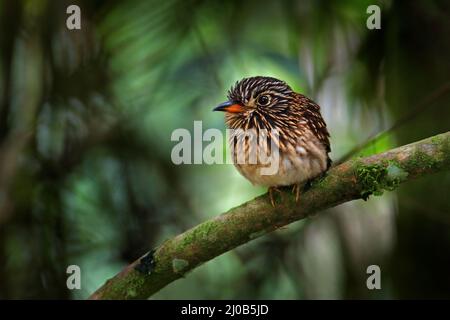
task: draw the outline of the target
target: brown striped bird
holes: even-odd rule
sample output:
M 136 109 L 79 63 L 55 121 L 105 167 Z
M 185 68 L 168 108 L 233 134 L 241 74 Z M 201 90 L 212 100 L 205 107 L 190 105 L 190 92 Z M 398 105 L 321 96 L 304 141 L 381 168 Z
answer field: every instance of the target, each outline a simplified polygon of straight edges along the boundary
M 234 164 L 240 173 L 254 185 L 268 186 L 271 203 L 275 206 L 273 195 L 273 191 L 279 191 L 277 187 L 292 186 L 296 201 L 299 201 L 299 191 L 305 183 L 322 174 L 330 167 L 331 161 L 328 155 L 330 151 L 329 132 L 321 115 L 319 105 L 304 95 L 294 92 L 289 85 L 283 81 L 270 77 L 257 76 L 241 79 L 228 92 L 228 100 L 217 107 L 213 110 L 226 112 L 225 119 L 227 127 L 231 129 L 230 144 Z M 268 170 L 271 165 L 277 170 Z M 255 154 L 260 156 L 251 157 Z

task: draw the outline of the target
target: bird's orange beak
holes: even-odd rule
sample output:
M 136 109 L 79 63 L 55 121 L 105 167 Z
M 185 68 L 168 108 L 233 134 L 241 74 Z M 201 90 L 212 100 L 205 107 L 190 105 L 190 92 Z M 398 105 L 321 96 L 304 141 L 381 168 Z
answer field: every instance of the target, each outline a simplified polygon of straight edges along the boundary
M 239 104 L 232 101 L 227 101 L 223 103 L 214 108 L 213 111 L 221 111 L 233 113 L 238 113 L 243 111 L 244 110 L 242 106 Z

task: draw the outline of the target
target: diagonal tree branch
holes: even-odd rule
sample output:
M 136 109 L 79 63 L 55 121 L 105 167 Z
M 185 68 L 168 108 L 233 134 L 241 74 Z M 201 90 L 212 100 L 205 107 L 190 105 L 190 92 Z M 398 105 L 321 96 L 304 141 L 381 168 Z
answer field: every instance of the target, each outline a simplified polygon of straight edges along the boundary
M 298 205 L 289 190 L 284 190 L 279 196 L 276 208 L 272 207 L 267 194 L 262 195 L 227 212 L 205 222 L 165 242 L 128 266 L 124 270 L 108 281 L 92 295 L 89 299 L 145 299 L 170 283 L 182 277 L 190 270 L 238 246 L 295 221 L 306 218 L 310 214 L 356 199 L 367 199 L 371 194 L 378 195 L 385 190 L 393 190 L 401 183 L 422 176 L 450 169 L 450 131 L 445 133 L 375 155 L 364 158 L 350 160 L 330 169 L 325 177 L 316 179 L 308 190 L 302 193 Z

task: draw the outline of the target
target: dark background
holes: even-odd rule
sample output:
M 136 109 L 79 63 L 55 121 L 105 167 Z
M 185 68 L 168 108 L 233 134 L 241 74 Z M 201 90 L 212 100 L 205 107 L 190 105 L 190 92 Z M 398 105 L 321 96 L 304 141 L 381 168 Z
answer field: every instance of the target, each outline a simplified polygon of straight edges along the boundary
M 228 88 L 241 77 L 259 75 L 276 76 L 319 103 L 331 134 L 332 158 L 336 160 L 372 135 L 397 126 L 360 153 L 371 154 L 450 130 L 450 2 L 445 0 L 387 1 L 227 1 L 145 0 L 114 1 L 0 0 L 0 298 L 84 298 L 126 265 L 163 240 L 264 192 L 241 177 L 231 165 L 173 165 L 170 156 L 174 143 L 169 139 L 174 128 L 192 129 L 194 120 L 203 120 L 203 127 L 224 129 L 223 116 L 210 110 L 224 99 Z M 349 203 L 238 248 L 206 264 L 156 294 L 154 298 L 265 298 L 269 299 L 360 298 L 450 298 L 450 176 L 448 172 L 413 181 L 383 196 Z M 381 267 L 383 289 L 370 291 L 366 286 L 366 268 L 373 263 Z M 81 266 L 82 289 L 71 291 L 66 288 L 66 267 L 72 264 Z M 81 6 L 81 30 L 66 29 L 66 7 L 72 3 Z M 381 6 L 381 30 L 368 30 L 366 8 L 373 3 Z

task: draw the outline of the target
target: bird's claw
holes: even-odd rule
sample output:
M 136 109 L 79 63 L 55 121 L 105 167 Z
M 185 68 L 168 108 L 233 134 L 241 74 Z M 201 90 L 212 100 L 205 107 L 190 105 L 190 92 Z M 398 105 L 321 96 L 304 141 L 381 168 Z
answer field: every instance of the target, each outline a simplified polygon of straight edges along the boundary
M 298 203 L 300 196 L 300 189 L 301 189 L 299 184 L 294 184 L 292 188 L 292 193 L 295 194 L 295 202 Z
M 281 193 L 281 191 L 276 187 L 269 187 L 269 189 L 268 189 L 270 201 L 273 207 L 275 208 L 274 194 L 272 193 L 275 191 Z
M 280 193 L 281 193 L 281 190 L 277 187 L 269 187 L 268 191 L 269 195 L 270 201 L 273 207 L 275 207 L 274 191 Z M 294 184 L 292 187 L 292 193 L 295 194 L 295 199 L 296 203 L 298 203 L 300 198 L 301 185 L 297 184 Z

